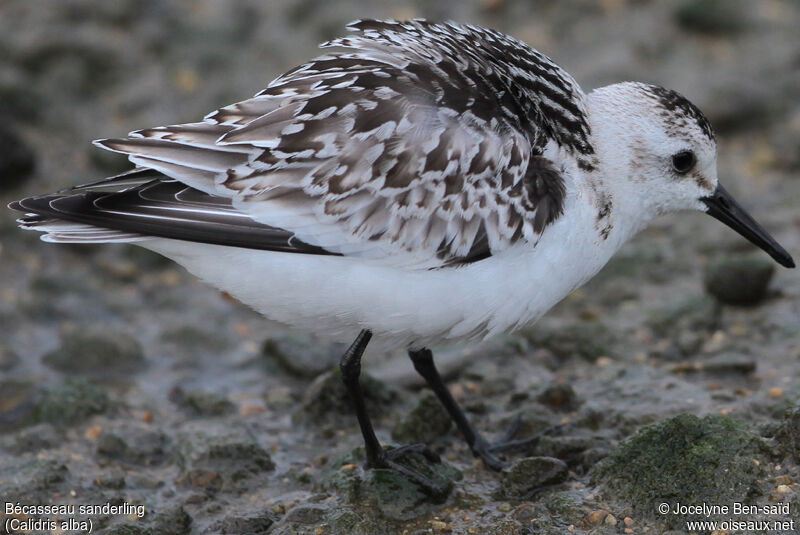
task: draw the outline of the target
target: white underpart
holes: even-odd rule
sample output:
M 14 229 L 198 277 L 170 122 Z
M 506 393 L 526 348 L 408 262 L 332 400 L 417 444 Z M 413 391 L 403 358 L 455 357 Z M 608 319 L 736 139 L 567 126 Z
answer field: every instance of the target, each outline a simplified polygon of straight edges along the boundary
M 345 340 L 353 338 L 360 328 L 370 328 L 375 335 L 398 345 L 425 346 L 452 339 L 481 338 L 509 331 L 520 325 L 535 321 L 560 300 L 589 279 L 607 262 L 617 248 L 615 242 L 600 240 L 594 228 L 596 213 L 586 193 L 574 188 L 569 191 L 565 215 L 556 221 L 535 247 L 523 242 L 483 261 L 461 267 L 436 270 L 411 270 L 366 263 L 357 258 L 280 253 L 162 239 L 155 239 L 139 243 L 182 264 L 193 274 L 234 296 L 269 318 L 320 334 Z

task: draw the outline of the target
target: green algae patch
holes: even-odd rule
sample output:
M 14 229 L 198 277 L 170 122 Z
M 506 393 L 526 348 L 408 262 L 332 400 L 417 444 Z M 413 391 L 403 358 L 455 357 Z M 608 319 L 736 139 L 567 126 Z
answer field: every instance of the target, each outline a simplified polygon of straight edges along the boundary
M 437 507 L 437 501 L 444 501 L 454 488 L 454 481 L 462 479 L 461 472 L 445 461 L 436 462 L 429 460 L 419 453 L 409 453 L 400 458 L 398 462 L 422 474 L 444 491 L 445 497 L 439 500 L 425 494 L 420 487 L 402 475 L 389 470 L 379 469 L 363 470 L 364 458 L 364 447 L 357 447 L 351 451 L 330 461 L 315 485 L 315 490 L 319 492 L 332 492 L 338 495 L 347 503 L 354 506 L 354 510 L 363 518 L 367 518 L 379 523 L 386 521 L 407 521 L 429 513 Z
M 701 418 L 687 413 L 646 426 L 616 448 L 609 457 L 597 464 L 592 474 L 592 482 L 604 486 L 606 494 L 629 502 L 637 513 L 655 517 L 671 526 L 681 524 L 692 516 L 681 514 L 660 514 L 657 509 L 660 504 L 667 503 L 672 511 L 677 504 L 688 505 L 707 503 L 731 506 L 732 502 L 748 502 L 747 498 L 758 494 L 759 479 L 763 479 L 768 450 L 765 441 L 750 430 L 746 423 L 724 416 L 712 415 Z M 732 517 L 721 515 L 719 519 Z
M 392 432 L 392 439 L 402 443 L 430 443 L 449 432 L 452 426 L 452 421 L 442 405 L 432 392 L 426 392 L 421 395 L 416 404 L 395 426 Z
M 37 421 L 50 423 L 59 426 L 67 426 L 76 425 L 86 420 L 91 416 L 104 413 L 110 408 L 111 402 L 108 395 L 104 389 L 83 377 L 68 378 L 60 384 L 44 394 L 36 409 Z

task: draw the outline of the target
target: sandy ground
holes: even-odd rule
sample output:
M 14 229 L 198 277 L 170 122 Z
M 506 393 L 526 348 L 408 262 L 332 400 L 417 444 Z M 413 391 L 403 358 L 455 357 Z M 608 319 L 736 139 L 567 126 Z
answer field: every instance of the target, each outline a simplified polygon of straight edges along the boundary
M 660 514 L 658 504 L 751 504 L 763 509 L 737 514 L 716 511 L 710 518 L 798 522 L 800 414 L 793 412 L 800 390 L 800 276 L 777 267 L 722 225 L 699 213 L 664 217 L 626 246 L 590 284 L 571 295 L 532 329 L 474 347 L 440 348 L 450 387 L 478 427 L 497 437 L 519 413 L 522 437 L 560 423 L 561 427 L 499 475 L 477 464 L 419 382 L 403 352 L 368 352 L 368 396 L 380 439 L 387 443 L 426 440 L 443 455 L 443 464 L 422 467 L 453 486 L 445 503 L 434 503 L 400 478 L 360 469 L 360 435 L 338 382 L 335 363 L 342 346 L 272 324 L 157 256 L 130 246 L 54 246 L 16 229 L 12 212 L 0 214 L 0 492 L 3 522 L 55 518 L 106 533 L 314 533 L 684 533 L 689 513 Z M 345 23 L 361 17 L 450 19 L 491 26 L 525 40 L 560 62 L 587 90 L 621 80 L 649 81 L 678 89 L 705 111 L 719 133 L 719 173 L 727 187 L 794 256 L 800 258 L 800 45 L 800 5 L 790 1 L 552 1 L 492 0 L 424 2 L 370 1 L 31 1 L 0 3 L 0 203 L 90 180 L 126 169 L 126 161 L 93 148 L 88 141 L 149 126 L 194 121 L 219 106 L 250 96 L 280 73 L 315 54 L 315 44 L 342 33 Z M 113 504 L 119 510 L 67 511 L 51 516 L 5 506 Z M 739 306 L 722 303 L 750 292 L 756 304 Z M 770 533 L 795 533 L 788 523 L 772 525 Z

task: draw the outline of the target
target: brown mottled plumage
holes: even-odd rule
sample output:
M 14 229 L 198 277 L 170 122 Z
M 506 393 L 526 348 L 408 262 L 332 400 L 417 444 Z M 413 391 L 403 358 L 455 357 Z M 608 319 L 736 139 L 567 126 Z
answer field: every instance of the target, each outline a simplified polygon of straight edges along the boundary
M 563 211 L 565 188 L 560 167 L 540 156 L 549 142 L 563 146 L 566 154 L 585 162 L 593 155 L 583 93 L 571 76 L 542 54 L 501 33 L 479 27 L 414 21 L 406 22 L 360 21 L 349 26 L 358 33 L 322 45 L 350 49 L 322 56 L 280 76 L 255 97 L 214 111 L 202 122 L 139 130 L 128 138 L 97 141 L 99 146 L 127 154 L 135 164 L 162 172 L 165 180 L 175 179 L 209 195 L 229 198 L 234 208 L 269 227 L 290 228 L 299 240 L 313 244 L 331 253 L 361 256 L 397 265 L 426 268 L 457 265 L 494 255 L 524 238 L 532 242 Z M 196 240 L 219 242 L 215 237 L 199 231 Z M 135 232 L 135 225 L 120 230 Z

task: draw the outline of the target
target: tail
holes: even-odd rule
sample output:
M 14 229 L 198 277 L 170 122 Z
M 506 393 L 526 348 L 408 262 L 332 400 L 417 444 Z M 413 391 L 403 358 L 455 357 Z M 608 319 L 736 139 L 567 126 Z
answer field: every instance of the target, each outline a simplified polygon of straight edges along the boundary
M 112 229 L 96 225 L 89 221 L 76 220 L 76 215 L 72 209 L 79 199 L 83 202 L 92 202 L 85 195 L 106 191 L 118 191 L 144 184 L 154 179 L 153 173 L 140 170 L 133 170 L 126 173 L 52 194 L 31 197 L 10 203 L 8 207 L 26 215 L 16 220 L 21 229 L 43 232 L 42 241 L 57 243 L 130 243 L 145 240 L 146 236 L 121 229 Z M 74 197 L 74 193 L 85 194 Z

